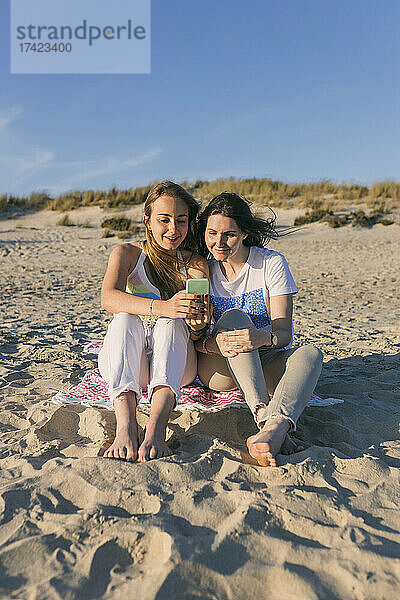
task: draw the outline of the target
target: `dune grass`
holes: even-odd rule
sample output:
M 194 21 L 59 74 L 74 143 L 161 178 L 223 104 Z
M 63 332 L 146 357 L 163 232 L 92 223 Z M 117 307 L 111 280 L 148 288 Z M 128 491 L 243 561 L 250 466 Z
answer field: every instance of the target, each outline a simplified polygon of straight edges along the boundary
M 74 222 L 73 224 L 70 219 L 69 214 L 65 214 L 57 220 L 56 225 L 61 226 L 74 226 Z
M 101 222 L 101 226 L 104 230 L 102 237 L 110 237 L 114 234 L 111 232 L 116 232 L 117 237 L 121 239 L 125 239 L 138 233 L 139 229 L 138 225 L 131 219 L 122 214 L 112 217 L 106 218 Z M 109 232 L 106 235 L 105 232 Z
M 388 211 L 386 208 L 381 206 L 381 210 L 377 209 L 372 210 L 367 214 L 364 210 L 360 209 L 350 212 L 350 214 L 335 214 L 332 210 L 320 209 L 315 209 L 295 218 L 294 222 L 294 226 L 299 226 L 316 222 L 320 222 L 327 223 L 330 227 L 335 228 L 341 227 L 351 223 L 353 227 L 357 226 L 364 227 L 371 227 L 376 224 L 381 224 L 386 226 L 394 223 L 393 220 L 384 216 Z
M 336 211 L 351 208 L 355 209 L 362 203 L 372 210 L 377 210 L 384 205 L 388 211 L 400 207 L 400 184 L 392 181 L 384 181 L 368 187 L 352 183 L 337 184 L 329 180 L 312 183 L 298 183 L 290 184 L 265 178 L 229 178 L 212 181 L 198 180 L 192 183 L 185 181 L 180 183 L 199 200 L 206 204 L 213 196 L 224 191 L 234 191 L 260 206 L 267 206 L 285 208 L 306 208 L 312 211 L 318 209 L 329 211 Z M 40 210 L 44 209 L 65 212 L 88 206 L 99 206 L 104 209 L 128 207 L 143 203 L 154 182 L 146 186 L 121 190 L 114 187 L 106 191 L 98 190 L 75 191 L 53 197 L 44 192 L 36 192 L 26 196 L 4 195 L 0 196 L 0 213 L 18 209 L 27 210 Z

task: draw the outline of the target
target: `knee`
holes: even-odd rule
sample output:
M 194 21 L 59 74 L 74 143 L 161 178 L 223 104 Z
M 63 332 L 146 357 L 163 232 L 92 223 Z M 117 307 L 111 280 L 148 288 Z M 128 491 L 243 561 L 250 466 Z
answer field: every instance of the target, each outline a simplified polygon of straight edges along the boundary
M 296 354 L 299 354 L 299 358 L 301 357 L 302 361 L 310 368 L 321 369 L 322 365 L 323 358 L 323 354 L 321 350 L 315 347 L 310 345 L 306 345 L 301 347 L 297 349 Z
M 127 313 L 122 312 L 114 315 L 113 320 L 111 324 L 114 329 L 121 331 L 127 331 L 138 328 L 138 327 L 142 327 L 142 323 L 140 318 L 138 315 L 134 315 Z
M 165 317 L 159 317 L 156 322 L 154 329 L 156 333 L 161 332 L 168 333 L 172 332 L 176 334 L 180 334 L 185 336 L 189 339 L 189 333 L 188 328 L 184 319 L 180 318 L 176 319 Z
M 232 308 L 225 311 L 218 321 L 217 324 L 218 329 L 222 328 L 231 329 L 241 327 L 246 327 L 253 326 L 251 319 L 247 313 L 240 309 Z

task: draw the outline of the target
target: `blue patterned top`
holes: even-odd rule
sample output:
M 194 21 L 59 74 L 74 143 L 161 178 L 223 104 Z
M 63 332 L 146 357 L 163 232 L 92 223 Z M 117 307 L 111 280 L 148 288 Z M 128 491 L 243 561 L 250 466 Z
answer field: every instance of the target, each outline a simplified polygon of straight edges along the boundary
M 258 329 L 269 326 L 271 323 L 264 297 L 263 291 L 261 288 L 238 296 L 230 297 L 224 297 L 210 296 L 213 307 L 213 316 L 216 322 L 220 318 L 225 311 L 233 308 L 237 308 L 241 309 L 249 315 L 254 325 Z
M 247 260 L 237 277 L 233 281 L 228 281 L 222 272 L 219 262 L 214 259 L 209 260 L 210 274 L 210 297 L 213 308 L 213 318 L 215 323 L 225 311 L 234 308 L 240 309 L 248 314 L 257 329 L 265 328 L 271 331 L 272 327 L 270 315 L 270 297 L 289 294 L 295 294 L 297 289 L 284 256 L 276 251 L 265 248 L 251 247 Z

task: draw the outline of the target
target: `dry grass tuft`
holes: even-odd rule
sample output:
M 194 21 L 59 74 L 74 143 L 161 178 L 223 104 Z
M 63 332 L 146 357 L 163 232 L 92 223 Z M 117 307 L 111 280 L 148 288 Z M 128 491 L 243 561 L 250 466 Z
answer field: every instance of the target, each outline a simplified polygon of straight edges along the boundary
M 121 235 L 122 233 L 126 234 L 125 237 L 131 236 L 137 233 L 139 229 L 136 223 L 129 218 L 124 215 L 118 215 L 118 216 L 106 218 L 102 222 L 100 227 L 111 230 L 116 231 L 119 238 L 124 239 Z
M 61 226 L 74 226 L 74 223 L 72 223 L 68 214 L 65 214 L 57 220 L 56 225 Z

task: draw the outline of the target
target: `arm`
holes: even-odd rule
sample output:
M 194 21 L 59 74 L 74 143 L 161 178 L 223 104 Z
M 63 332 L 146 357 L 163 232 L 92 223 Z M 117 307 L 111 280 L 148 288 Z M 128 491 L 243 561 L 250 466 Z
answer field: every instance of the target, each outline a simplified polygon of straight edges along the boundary
M 103 281 L 101 291 L 101 307 L 106 310 L 115 314 L 117 313 L 124 312 L 131 314 L 150 314 L 150 300 L 129 294 L 125 290 L 128 275 L 135 267 L 141 251 L 138 247 L 128 244 L 122 244 L 113 249 L 110 256 L 107 268 Z
M 200 341 L 195 345 L 197 350 L 201 352 L 206 352 L 219 354 L 226 357 L 232 357 L 241 352 L 248 352 L 263 346 L 278 348 L 282 348 L 286 346 L 290 343 L 292 336 L 292 321 L 293 303 L 292 294 L 286 294 L 270 298 L 270 302 L 272 333 L 268 330 L 252 328 L 229 331 L 223 331 L 205 341 Z M 272 339 L 277 341 L 272 345 Z
M 136 296 L 125 291 L 128 275 L 136 265 L 140 252 L 140 248 L 132 244 L 123 244 L 113 249 L 103 281 L 101 293 L 101 307 L 110 312 L 115 313 L 125 312 L 130 314 L 164 316 L 172 318 L 196 318 L 198 314 L 197 305 L 192 296 L 183 291 L 179 292 L 168 300 L 153 300 Z
M 288 345 L 292 338 L 292 326 L 293 304 L 293 294 L 284 294 L 286 295 L 273 296 L 270 300 L 271 321 L 272 327 L 272 335 L 277 337 L 277 343 L 273 346 L 277 348 L 282 348 Z

